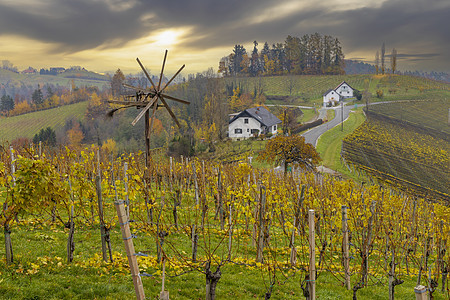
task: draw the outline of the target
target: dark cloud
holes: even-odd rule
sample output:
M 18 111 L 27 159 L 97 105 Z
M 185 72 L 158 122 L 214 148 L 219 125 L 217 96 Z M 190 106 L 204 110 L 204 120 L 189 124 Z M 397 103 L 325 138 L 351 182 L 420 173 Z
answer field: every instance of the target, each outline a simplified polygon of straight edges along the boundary
M 59 45 L 55 51 L 72 52 L 99 47 L 110 48 L 119 47 L 131 40 L 146 36 L 153 31 L 175 27 L 190 27 L 193 31 L 181 46 L 198 51 L 209 48 L 229 46 L 230 50 L 236 43 L 250 45 L 253 40 L 260 42 L 282 42 L 287 35 L 300 36 L 309 33 L 317 32 L 339 37 L 346 53 L 376 52 L 385 41 L 387 54 L 394 47 L 399 50 L 399 59 L 417 60 L 424 59 L 441 60 L 435 65 L 450 66 L 450 27 L 447 22 L 450 15 L 450 3 L 446 0 L 388 0 L 375 7 L 364 7 L 335 10 L 336 5 L 342 6 L 338 0 L 327 0 L 318 8 L 313 0 L 303 0 L 298 2 L 302 9 L 291 11 L 279 18 L 273 18 L 270 14 L 259 22 L 249 22 L 256 17 L 267 15 L 267 9 L 273 9 L 273 14 L 277 14 L 278 8 L 286 1 L 274 0 L 169 0 L 163 1 L 95 0 L 63 1 L 53 0 L 53 3 L 47 1 L 41 6 L 48 5 L 48 10 L 34 10 L 0 3 L 0 34 L 12 34 L 21 35 Z M 433 53 L 428 56 L 419 53 Z

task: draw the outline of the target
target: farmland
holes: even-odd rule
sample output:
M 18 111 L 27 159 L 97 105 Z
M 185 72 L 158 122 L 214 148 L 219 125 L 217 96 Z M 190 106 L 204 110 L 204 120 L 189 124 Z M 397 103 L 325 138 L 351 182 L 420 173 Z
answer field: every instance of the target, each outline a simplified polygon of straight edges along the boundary
M 430 133 L 431 130 L 434 133 L 443 137 L 450 135 L 450 126 L 448 126 L 448 115 L 446 111 L 450 102 L 450 99 L 435 99 L 437 100 L 401 102 L 396 102 L 380 105 L 371 106 L 368 114 L 373 115 L 375 114 L 377 118 L 387 118 L 392 122 L 398 122 L 401 124 L 413 126 L 418 129 L 422 129 Z
M 31 138 L 41 130 L 50 127 L 55 130 L 63 127 L 69 118 L 82 119 L 84 116 L 88 102 L 84 101 L 79 103 L 63 106 L 57 108 L 35 112 L 18 116 L 0 118 L 0 141 L 11 141 L 19 137 Z
M 348 162 L 388 182 L 406 186 L 423 195 L 437 193 L 444 201 L 449 201 L 449 152 L 450 148 L 448 130 L 446 123 L 447 109 L 443 109 L 448 102 L 442 101 L 418 101 L 420 102 L 383 104 L 370 107 L 369 112 L 369 119 L 360 127 L 344 139 L 343 146 L 343 155 Z
M 208 161 L 164 158 L 162 154 L 153 153 L 154 160 L 149 170 L 144 167 L 142 154 L 129 154 L 114 158 L 107 152 L 100 152 L 97 161 L 96 148 L 73 150 L 67 148 L 38 157 L 33 149 L 15 149 L 12 163 L 8 147 L 3 147 L 1 152 L 0 197 L 6 205 L 2 206 L 1 223 L 5 228 L 5 237 L 11 233 L 13 262 L 0 261 L 0 292 L 8 298 L 89 298 L 124 299 L 133 297 L 133 289 L 114 204 L 117 199 L 129 200 L 131 230 L 138 237 L 133 239 L 138 255 L 139 271 L 152 276 L 142 278 L 147 297 L 155 298 L 160 292 L 162 276 L 162 256 L 166 259 L 166 289 L 177 299 L 203 298 L 205 294 L 205 271 L 214 272 L 219 265 L 221 274 L 217 283 L 216 298 L 250 298 L 299 299 L 308 288 L 311 226 L 307 218 L 309 209 L 315 209 L 315 256 L 317 272 L 316 287 L 319 298 L 351 298 L 354 292 L 343 287 L 346 280 L 342 251 L 344 226 L 348 226 L 352 238 L 349 251 L 349 282 L 358 297 L 385 300 L 388 296 L 388 280 L 395 278 L 405 281 L 395 289 L 396 297 L 404 299 L 412 297 L 420 269 L 440 285 L 448 283 L 443 270 L 450 260 L 445 239 L 449 234 L 448 207 L 404 196 L 395 189 L 388 189 L 320 176 L 295 168 L 293 173 L 286 176 L 272 171 L 256 169 L 247 164 L 219 164 Z M 448 297 L 448 290 L 435 289 L 433 296 L 437 299 Z M 101 236 L 107 236 L 111 247 L 101 247 Z M 432 283 L 423 274 L 419 281 L 426 286 Z M 348 218 L 342 218 L 341 209 L 348 206 Z M 0 256 L 7 257 L 5 248 L 0 248 Z M 71 244 L 71 235 L 75 240 L 74 248 L 65 246 Z M 12 175 L 11 163 L 18 167 Z M 432 237 L 434 248 L 428 244 Z
M 449 84 L 412 76 L 388 75 L 340 75 L 328 76 L 301 75 L 297 76 L 288 76 L 240 78 L 225 78 L 225 84 L 237 86 L 238 84 L 245 91 L 252 93 L 255 91 L 264 93 L 268 100 L 267 104 L 280 104 L 280 101 L 289 102 L 283 104 L 312 105 L 322 105 L 322 94 L 329 89 L 334 88 L 343 81 L 349 83 L 352 87 L 361 91 L 367 90 L 372 96 L 370 102 L 385 101 L 410 100 L 415 99 L 441 99 L 446 97 L 450 98 L 450 86 Z M 383 91 L 383 97 L 377 99 L 376 94 L 377 89 Z M 279 96 L 284 96 L 287 100 L 278 100 Z

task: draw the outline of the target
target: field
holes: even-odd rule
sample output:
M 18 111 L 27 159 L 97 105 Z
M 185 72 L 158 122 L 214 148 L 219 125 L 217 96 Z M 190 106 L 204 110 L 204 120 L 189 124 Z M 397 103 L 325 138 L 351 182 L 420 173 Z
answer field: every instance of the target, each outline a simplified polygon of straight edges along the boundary
M 398 122 L 402 124 L 412 125 L 413 127 L 422 128 L 428 133 L 434 132 L 434 133 L 443 137 L 450 135 L 450 127 L 448 121 L 449 116 L 447 112 L 450 105 L 450 99 L 440 99 L 442 100 L 399 102 L 395 102 L 387 104 L 370 106 L 369 114 L 376 114 L 377 119 L 383 117 L 387 118 L 392 122 Z
M 347 162 L 351 163 L 388 182 L 406 186 L 423 195 L 429 195 L 436 194 L 445 201 L 449 202 L 449 152 L 450 148 L 448 130 L 446 122 L 448 108 L 443 108 L 446 102 L 424 102 L 411 102 L 411 107 L 406 103 L 384 104 L 370 107 L 369 112 L 369 119 L 353 133 L 344 139 L 343 146 L 343 155 Z M 370 113 L 371 109 L 376 113 Z
M 349 75 L 315 76 L 301 75 L 299 76 L 286 76 L 251 78 L 225 78 L 225 84 L 236 86 L 240 84 L 242 90 L 252 93 L 256 90 L 265 94 L 268 100 L 266 104 L 280 104 L 280 102 L 290 102 L 283 104 L 288 104 L 316 106 L 322 105 L 322 94 L 328 90 L 335 87 L 343 81 L 347 81 L 353 88 L 363 91 L 367 88 L 372 96 L 370 102 L 403 100 L 422 99 L 435 99 L 450 98 L 450 84 L 444 83 L 417 77 L 400 75 Z M 377 99 L 376 94 L 377 89 L 383 91 L 383 97 Z M 287 100 L 277 100 L 277 96 L 285 96 Z
M 24 74 L 20 74 L 4 69 L 0 69 L 0 83 L 8 83 L 7 87 L 9 88 L 14 87 L 18 88 L 23 85 L 36 87 L 39 83 L 42 87 L 47 83 L 55 85 L 63 86 L 70 88 L 73 82 L 77 87 L 88 86 L 97 86 L 100 90 L 104 88 L 108 88 L 110 85 L 108 77 L 92 72 L 82 70 L 78 71 L 69 71 L 56 75 Z
M 359 299 L 387 299 L 389 279 L 404 280 L 395 289 L 396 298 L 403 299 L 413 298 L 416 280 L 427 286 L 433 285 L 429 277 L 440 286 L 433 292 L 434 300 L 449 297 L 448 280 L 444 275 L 444 267 L 448 265 L 450 257 L 446 240 L 450 233 L 449 208 L 439 204 L 405 196 L 395 190 L 324 177 L 295 168 L 291 174 L 286 175 L 267 170 L 258 170 L 245 163 L 221 165 L 210 161 L 190 160 L 171 160 L 156 152 L 150 169 L 144 168 L 143 154 L 129 154 L 116 158 L 105 152 L 100 152 L 98 161 L 95 147 L 81 150 L 64 149 L 59 152 L 48 152 L 42 157 L 36 156 L 33 149 L 15 151 L 15 174 L 11 173 L 11 160 L 8 147 L 3 147 L 0 153 L 0 200 L 3 204 L 0 219 L 6 237 L 11 236 L 12 247 L 0 247 L 0 256 L 9 258 L 0 260 L 0 294 L 6 298 L 23 299 L 99 298 L 106 299 L 133 299 L 133 287 L 113 202 L 121 198 L 129 203 L 131 231 L 138 237 L 133 238 L 146 296 L 155 299 L 162 288 L 162 256 L 166 259 L 166 288 L 175 299 L 200 299 L 205 297 L 205 274 L 220 269 L 215 296 L 219 299 L 253 298 L 294 299 L 302 298 L 309 285 L 310 257 L 314 246 L 317 296 L 321 299 L 351 299 L 354 292 L 345 288 L 346 277 Z M 350 233 L 349 255 L 345 257 L 342 249 L 347 229 Z M 307 217 L 310 209 L 314 210 L 314 226 Z M 348 217 L 341 217 L 342 205 L 347 207 Z M 349 268 L 343 267 L 342 261 L 348 261 Z M 105 247 L 100 244 L 103 236 Z
M 83 118 L 88 102 L 81 102 L 75 104 L 67 105 L 52 109 L 40 111 L 8 118 L 0 118 L 0 141 L 11 141 L 18 137 L 22 137 L 31 138 L 41 130 L 50 127 L 55 130 L 58 128 L 63 128 L 67 119 L 73 118 L 78 119 Z

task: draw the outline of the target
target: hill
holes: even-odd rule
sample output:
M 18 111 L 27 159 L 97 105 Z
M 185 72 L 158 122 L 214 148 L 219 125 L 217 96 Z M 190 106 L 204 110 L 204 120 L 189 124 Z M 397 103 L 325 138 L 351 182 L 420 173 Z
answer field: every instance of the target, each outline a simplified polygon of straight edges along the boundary
M 331 88 L 335 88 L 340 82 L 345 81 L 350 84 L 353 88 L 363 91 L 366 89 L 372 94 L 370 102 L 421 99 L 438 99 L 450 97 L 450 84 L 419 77 L 404 75 L 336 75 L 320 76 L 310 75 L 263 77 L 223 78 L 224 82 L 227 87 L 240 87 L 241 90 L 251 93 L 262 93 L 268 98 L 268 104 L 285 104 L 308 105 L 322 105 L 322 94 Z M 378 90 L 382 91 L 383 96 L 379 98 L 376 97 Z
M 9 95 L 15 95 L 20 89 L 35 89 L 38 85 L 43 86 L 48 84 L 50 85 L 69 88 L 73 85 L 78 87 L 87 86 L 95 86 L 100 89 L 109 88 L 110 85 L 108 76 L 103 75 L 83 69 L 77 70 L 69 69 L 56 75 L 42 75 L 38 73 L 34 74 L 27 74 L 17 73 L 10 70 L 0 69 L 0 90 Z
M 59 128 L 64 127 L 67 119 L 82 119 L 86 110 L 88 102 L 86 101 L 70 105 L 62 106 L 57 108 L 39 111 L 13 117 L 0 118 L 0 128 L 3 128 L 0 132 L 0 142 L 5 141 L 11 141 L 19 137 L 31 138 L 42 129 L 50 127 L 56 131 Z

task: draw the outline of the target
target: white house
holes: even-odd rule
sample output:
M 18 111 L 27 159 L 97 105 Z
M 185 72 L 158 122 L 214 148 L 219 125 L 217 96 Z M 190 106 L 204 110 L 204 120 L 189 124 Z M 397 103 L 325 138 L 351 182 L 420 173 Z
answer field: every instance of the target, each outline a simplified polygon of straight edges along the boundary
M 339 102 L 341 97 L 334 89 L 331 89 L 329 90 L 323 94 L 323 105 L 326 106 L 332 106 Z
M 265 108 L 260 106 L 258 107 L 247 109 L 237 114 L 230 115 L 229 128 L 228 126 L 229 137 L 234 140 L 238 140 L 245 139 L 262 134 L 277 134 L 278 126 L 282 121 L 279 119 Z
M 354 89 L 347 83 L 344 81 L 338 85 L 335 89 L 328 90 L 327 92 L 323 94 L 323 105 L 326 106 L 332 106 L 342 99 L 350 98 L 354 96 L 353 93 Z

